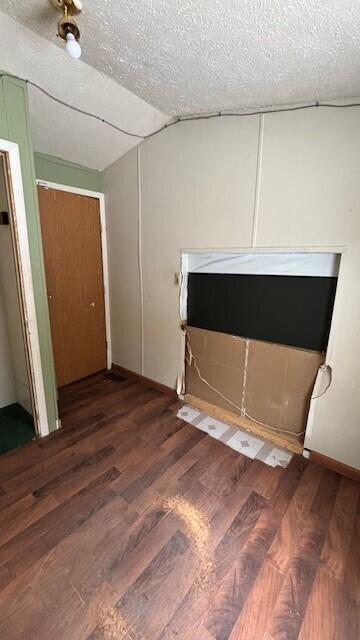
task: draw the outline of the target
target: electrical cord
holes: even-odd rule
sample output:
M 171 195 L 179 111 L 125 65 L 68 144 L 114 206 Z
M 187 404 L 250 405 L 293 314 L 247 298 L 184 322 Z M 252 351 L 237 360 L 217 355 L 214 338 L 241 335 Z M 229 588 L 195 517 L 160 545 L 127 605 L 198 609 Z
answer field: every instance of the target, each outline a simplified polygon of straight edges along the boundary
M 268 429 L 274 431 L 287 434 L 298 437 L 305 434 L 305 430 L 295 434 L 289 430 L 274 427 L 267 424 L 258 420 L 249 414 L 237 405 L 224 395 L 215 387 L 208 382 L 202 375 L 195 356 L 193 354 L 190 342 L 190 337 L 188 331 L 184 330 L 187 337 L 187 350 L 190 358 L 186 360 L 189 366 L 193 363 L 196 371 L 200 380 L 205 384 L 218 395 L 227 402 L 239 411 L 242 415 L 246 417 L 252 421 Z
M 251 111 L 237 112 L 231 112 L 221 111 L 214 113 L 206 114 L 192 114 L 180 116 L 176 116 L 169 122 L 150 133 L 144 135 L 127 130 L 116 125 L 105 118 L 82 109 L 70 104 L 59 98 L 58 98 L 36 83 L 32 81 L 10 73 L 1 73 L 0 78 L 6 77 L 15 79 L 23 82 L 36 89 L 55 102 L 74 111 L 83 115 L 101 122 L 119 132 L 128 136 L 137 138 L 140 140 L 146 140 L 160 133 L 170 127 L 183 122 L 202 120 L 206 120 L 223 117 L 239 117 L 296 111 L 314 108 L 341 108 L 360 107 L 360 103 L 356 102 L 345 104 L 334 104 L 316 101 L 316 102 L 304 105 L 297 105 L 292 107 L 260 109 Z
M 332 383 L 332 368 L 328 365 L 322 365 L 322 367 L 325 367 L 329 374 L 329 381 L 327 385 L 323 391 L 319 394 L 311 397 L 310 399 L 313 400 L 320 398 L 326 394 Z

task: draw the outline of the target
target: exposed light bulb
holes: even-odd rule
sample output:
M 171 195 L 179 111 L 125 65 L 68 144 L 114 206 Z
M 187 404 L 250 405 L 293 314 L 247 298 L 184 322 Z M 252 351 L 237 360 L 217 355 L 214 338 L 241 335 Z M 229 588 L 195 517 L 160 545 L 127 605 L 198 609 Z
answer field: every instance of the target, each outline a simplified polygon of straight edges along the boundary
M 81 55 L 81 49 L 80 45 L 77 41 L 74 36 L 70 31 L 66 36 L 66 49 L 70 56 L 74 59 L 79 59 Z

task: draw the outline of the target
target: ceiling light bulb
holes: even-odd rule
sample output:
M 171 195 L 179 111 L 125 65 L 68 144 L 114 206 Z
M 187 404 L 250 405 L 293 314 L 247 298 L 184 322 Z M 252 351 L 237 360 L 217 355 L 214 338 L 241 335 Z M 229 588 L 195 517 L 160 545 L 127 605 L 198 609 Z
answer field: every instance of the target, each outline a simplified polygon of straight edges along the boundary
M 70 56 L 75 59 L 79 59 L 81 55 L 81 49 L 80 45 L 77 41 L 74 36 L 70 31 L 66 36 L 66 49 Z

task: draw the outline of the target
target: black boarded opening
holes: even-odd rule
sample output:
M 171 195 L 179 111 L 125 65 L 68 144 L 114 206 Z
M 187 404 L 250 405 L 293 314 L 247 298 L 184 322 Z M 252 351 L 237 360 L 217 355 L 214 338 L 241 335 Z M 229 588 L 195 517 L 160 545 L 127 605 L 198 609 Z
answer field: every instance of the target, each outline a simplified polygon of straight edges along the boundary
M 253 275 L 190 273 L 188 281 L 188 324 L 195 327 L 312 350 L 325 351 L 327 346 L 337 283 L 337 278 L 330 277 Z

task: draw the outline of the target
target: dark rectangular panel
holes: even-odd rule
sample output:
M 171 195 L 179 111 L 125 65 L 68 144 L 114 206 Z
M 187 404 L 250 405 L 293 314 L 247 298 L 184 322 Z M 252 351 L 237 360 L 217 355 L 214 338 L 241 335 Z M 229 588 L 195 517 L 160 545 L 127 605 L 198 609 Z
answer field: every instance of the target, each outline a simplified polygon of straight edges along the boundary
M 188 285 L 188 325 L 200 328 L 318 351 L 326 351 L 337 282 L 337 278 L 329 277 L 253 275 L 189 273 Z

